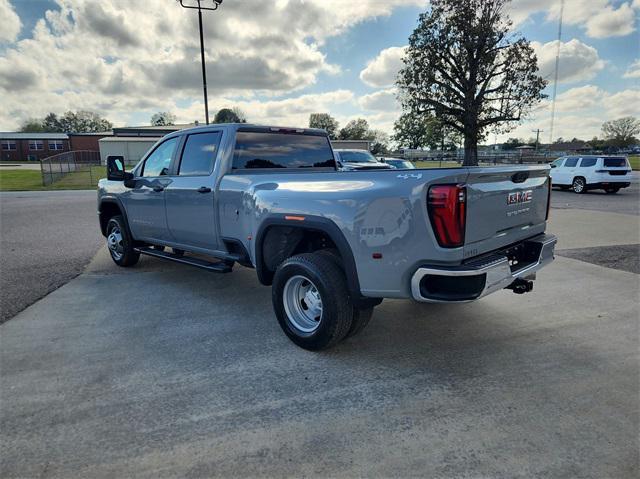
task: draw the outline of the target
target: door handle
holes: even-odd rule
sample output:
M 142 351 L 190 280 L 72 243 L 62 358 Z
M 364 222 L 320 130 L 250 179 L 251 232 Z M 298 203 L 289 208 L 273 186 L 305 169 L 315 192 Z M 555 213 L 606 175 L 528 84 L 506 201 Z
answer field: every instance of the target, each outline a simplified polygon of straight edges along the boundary
M 164 186 L 160 185 L 157 185 L 153 187 L 153 191 L 158 192 L 162 192 L 164 190 Z
M 199 188 L 198 188 L 197 192 L 200 193 L 210 193 L 212 191 L 211 188 L 203 186 Z

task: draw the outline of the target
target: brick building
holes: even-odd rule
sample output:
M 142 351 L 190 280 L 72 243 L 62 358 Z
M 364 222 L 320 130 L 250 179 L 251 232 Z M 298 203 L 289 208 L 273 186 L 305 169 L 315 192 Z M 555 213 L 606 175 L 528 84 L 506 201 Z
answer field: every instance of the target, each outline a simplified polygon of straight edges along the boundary
M 68 134 L 71 150 L 76 151 L 99 151 L 99 140 L 103 138 L 113 136 L 113 132 L 86 133 L 70 133 Z
M 5 161 L 38 161 L 43 158 L 47 157 L 70 150 L 70 142 L 67 134 L 61 133 L 0 133 L 0 160 Z
M 113 136 L 113 132 L 89 133 L 26 133 L 0 132 L 0 161 L 18 162 L 27 161 L 35 161 L 68 151 L 99 151 L 99 139 L 109 136 Z

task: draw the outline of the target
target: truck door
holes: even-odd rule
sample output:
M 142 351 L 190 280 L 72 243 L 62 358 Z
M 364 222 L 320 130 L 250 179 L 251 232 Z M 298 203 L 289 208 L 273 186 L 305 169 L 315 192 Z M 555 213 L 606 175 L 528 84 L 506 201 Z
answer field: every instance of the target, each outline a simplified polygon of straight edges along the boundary
M 179 139 L 178 137 L 173 137 L 159 144 L 146 159 L 135 179 L 135 185 L 124 194 L 128 222 L 131 231 L 135 239 L 162 242 L 169 239 L 165 210 L 165 188 L 173 181 L 168 175 L 170 167 Z
M 170 185 L 166 189 L 166 213 L 169 232 L 174 241 L 182 245 L 214 250 L 218 248 L 216 221 L 214 209 L 215 179 L 214 169 L 222 135 L 222 131 L 206 131 L 208 132 L 190 134 L 186 137 L 180 158 Z

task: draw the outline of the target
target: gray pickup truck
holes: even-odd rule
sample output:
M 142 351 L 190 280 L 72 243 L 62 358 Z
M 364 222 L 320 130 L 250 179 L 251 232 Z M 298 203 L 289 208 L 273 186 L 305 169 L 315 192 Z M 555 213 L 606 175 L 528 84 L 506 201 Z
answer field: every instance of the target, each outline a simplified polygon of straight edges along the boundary
M 107 179 L 100 179 L 98 193 L 99 222 L 113 261 L 120 266 L 134 266 L 142 253 L 220 273 L 230 273 L 235 263 L 255 269 L 260 283 L 272 286 L 272 303 L 281 328 L 294 343 L 309 350 L 321 350 L 361 331 L 369 322 L 374 307 L 385 298 L 411 298 L 417 301 L 458 303 L 472 301 L 504 288 L 520 294 L 531 290 L 535 272 L 553 260 L 556 237 L 545 233 L 551 192 L 548 166 L 528 166 L 338 171 L 329 138 L 324 130 L 267 127 L 242 124 L 209 125 L 176 132 L 162 138 L 130 172 L 125 171 L 121 156 L 107 158 Z

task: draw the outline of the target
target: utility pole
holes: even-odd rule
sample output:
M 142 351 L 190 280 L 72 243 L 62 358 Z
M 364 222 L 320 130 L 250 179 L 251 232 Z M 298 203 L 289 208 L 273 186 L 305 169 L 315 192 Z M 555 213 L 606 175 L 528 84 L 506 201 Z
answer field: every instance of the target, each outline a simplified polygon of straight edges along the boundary
M 536 133 L 536 137 L 535 148 L 536 152 L 538 150 L 539 140 L 539 136 L 541 132 L 543 132 L 544 131 L 538 128 L 539 129 L 533 130 L 531 131 L 535 133 Z
M 551 118 L 550 127 L 550 139 L 549 144 L 553 143 L 553 133 L 555 117 L 555 113 L 558 77 L 560 61 L 560 53 L 561 45 L 562 29 L 564 6 L 565 0 L 560 0 L 560 6 L 558 32 L 557 46 L 555 62 L 554 83 L 553 87 L 552 100 Z
M 207 88 L 204 45 L 202 17 L 202 10 L 216 11 L 221 4 L 223 0 L 195 0 L 196 4 L 184 4 L 185 0 L 179 0 L 180 5 L 184 8 L 193 9 L 198 9 L 198 14 L 199 32 L 201 56 L 201 60 L 203 83 L 203 91 L 205 110 L 205 116 L 206 124 L 209 125 L 209 120 L 208 99 Z M 209 2 L 212 6 L 206 6 Z M 201 5 L 205 3 L 205 7 Z

